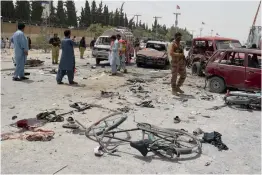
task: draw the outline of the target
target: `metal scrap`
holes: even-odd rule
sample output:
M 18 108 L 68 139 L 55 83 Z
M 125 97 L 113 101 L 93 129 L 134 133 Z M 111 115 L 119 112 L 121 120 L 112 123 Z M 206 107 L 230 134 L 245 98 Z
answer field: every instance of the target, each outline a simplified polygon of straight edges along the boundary
M 150 108 L 154 108 L 154 105 L 150 104 L 153 102 L 151 101 L 144 101 L 140 103 L 135 103 L 136 106 L 145 107 Z
M 111 97 L 115 95 L 119 95 L 119 93 L 112 92 L 102 91 L 101 92 L 101 97 L 106 98 L 107 98 Z
M 131 78 L 133 79 L 129 79 L 126 81 L 133 83 L 145 83 L 145 80 L 140 78 Z
M 214 99 L 213 95 L 204 95 L 200 96 L 201 101 L 202 100 L 206 100 L 211 101 L 209 100 L 214 100 Z
M 129 112 L 131 109 L 129 107 L 125 106 L 126 107 L 116 109 L 118 110 L 125 113 Z

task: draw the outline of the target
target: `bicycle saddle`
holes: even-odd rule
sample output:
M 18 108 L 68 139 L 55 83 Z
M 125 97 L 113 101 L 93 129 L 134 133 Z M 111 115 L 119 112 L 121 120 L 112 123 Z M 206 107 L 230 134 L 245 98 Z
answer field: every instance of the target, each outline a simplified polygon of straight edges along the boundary
M 148 152 L 149 143 L 150 145 L 150 140 L 146 139 L 144 140 L 137 141 L 131 142 L 130 141 L 130 146 L 136 149 L 145 157 L 149 151 Z

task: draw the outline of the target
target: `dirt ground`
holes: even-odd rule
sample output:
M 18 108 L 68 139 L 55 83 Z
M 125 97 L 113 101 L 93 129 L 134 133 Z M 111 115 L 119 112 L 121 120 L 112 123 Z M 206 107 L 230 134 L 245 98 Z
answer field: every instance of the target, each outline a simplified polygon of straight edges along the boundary
M 91 104 L 100 104 L 108 109 L 94 108 L 81 112 L 75 112 L 72 117 L 88 127 L 99 119 L 111 113 L 109 109 L 116 109 L 126 106 L 132 109 L 127 113 L 128 118 L 120 128 L 135 128 L 134 116 L 137 122 L 145 122 L 165 128 L 184 129 L 191 133 L 195 128 L 200 128 L 206 132 L 216 131 L 222 133 L 222 140 L 230 149 L 226 151 L 220 151 L 212 145 L 203 143 L 202 148 L 202 154 L 194 154 L 179 158 L 172 162 L 149 153 L 147 157 L 143 157 L 138 151 L 126 144 L 119 146 L 115 156 L 105 154 L 101 157 L 95 157 L 93 150 L 98 144 L 82 135 L 72 133 L 70 129 L 61 128 L 65 122 L 48 123 L 41 128 L 55 131 L 54 139 L 46 142 L 31 142 L 24 140 L 9 140 L 1 141 L 1 173 L 6 174 L 43 174 L 52 174 L 65 166 L 58 174 L 102 173 L 113 174 L 141 173 L 164 174 L 182 173 L 199 174 L 206 173 L 211 174 L 230 173 L 259 174 L 261 170 L 261 111 L 248 111 L 226 107 L 216 110 L 207 110 L 211 107 L 224 105 L 223 95 L 211 93 L 203 89 L 204 83 L 203 79 L 188 74 L 184 87 L 186 95 L 179 98 L 171 95 L 170 80 L 170 71 L 144 68 L 138 68 L 134 65 L 128 66 L 128 74 L 120 74 L 115 77 L 109 76 L 110 68 L 107 62 L 102 62 L 102 66 L 97 66 L 94 70 L 90 67 L 95 64 L 95 59 L 91 57 L 91 51 L 86 51 L 84 60 L 79 60 L 79 51 L 75 49 L 77 70 L 74 80 L 81 84 L 77 87 L 66 85 L 56 85 L 55 75 L 48 72 L 57 66 L 51 64 L 51 54 L 38 51 L 31 51 L 29 58 L 38 58 L 45 61 L 43 66 L 25 69 L 31 73 L 30 80 L 19 82 L 12 81 L 13 66 L 11 56 L 2 52 L 1 63 L 1 129 L 2 133 L 17 131 L 17 129 L 9 125 L 21 119 L 35 118 L 37 114 L 46 110 L 55 110 L 60 113 L 72 110 L 68 105 L 74 102 L 85 102 Z M 144 100 L 151 100 L 155 108 L 145 108 L 134 105 Z M 135 93 L 129 90 L 133 86 L 141 86 L 150 93 Z M 110 98 L 101 98 L 101 90 L 120 93 Z M 126 81 L 133 78 L 143 78 L 146 82 L 133 84 Z M 131 132 L 131 140 L 138 140 L 141 136 L 141 132 Z M 202 100 L 200 96 L 212 95 L 214 100 Z M 175 116 L 179 116 L 182 121 L 177 124 L 172 121 Z M 16 120 L 12 120 L 13 116 L 17 116 Z M 68 83 L 66 76 L 64 82 Z

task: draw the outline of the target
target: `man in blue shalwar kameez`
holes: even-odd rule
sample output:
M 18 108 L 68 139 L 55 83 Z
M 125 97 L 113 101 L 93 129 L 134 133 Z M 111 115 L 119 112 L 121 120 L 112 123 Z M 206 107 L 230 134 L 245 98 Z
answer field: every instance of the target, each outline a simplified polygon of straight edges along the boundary
M 24 76 L 24 71 L 25 63 L 27 58 L 28 52 L 28 42 L 24 34 L 25 25 L 23 24 L 18 24 L 18 29 L 14 34 L 11 39 L 11 43 L 13 43 L 14 47 L 14 54 L 16 66 L 13 79 L 15 81 L 19 81 L 28 79 L 28 78 Z
M 78 84 L 72 80 L 74 80 L 75 58 L 74 51 L 74 48 L 75 42 L 70 39 L 71 33 L 71 31 L 69 30 L 65 30 L 64 33 L 65 38 L 62 40 L 61 45 L 62 52 L 57 75 L 56 79 L 58 84 L 63 84 L 62 80 L 65 74 L 66 75 L 68 76 L 69 84 Z

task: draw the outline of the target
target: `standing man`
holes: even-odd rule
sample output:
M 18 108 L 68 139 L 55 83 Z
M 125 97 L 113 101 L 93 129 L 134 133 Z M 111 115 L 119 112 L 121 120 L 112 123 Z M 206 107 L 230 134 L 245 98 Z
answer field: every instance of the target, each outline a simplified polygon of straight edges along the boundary
M 81 39 L 79 45 L 80 55 L 80 59 L 84 59 L 83 56 L 86 49 L 86 46 L 85 37 L 81 37 L 83 38 Z
M 62 52 L 57 75 L 56 80 L 57 80 L 57 84 L 63 84 L 62 80 L 64 76 L 65 75 L 67 74 L 69 82 L 69 84 L 73 85 L 74 84 L 78 84 L 72 80 L 74 80 L 75 58 L 74 51 L 74 45 L 77 45 L 70 39 L 71 33 L 71 31 L 69 30 L 65 30 L 64 33 L 65 38 L 62 40 L 61 45 Z
M 94 46 L 96 41 L 96 38 L 94 38 L 90 43 L 90 47 L 92 50 Z
M 182 34 L 178 32 L 178 33 L 175 34 L 175 39 L 173 42 L 170 52 L 170 54 L 172 58 L 171 64 L 172 68 L 172 75 L 171 82 L 172 90 L 172 94 L 178 96 L 179 94 L 177 93 L 185 93 L 180 88 L 183 84 L 186 78 L 186 64 L 185 57 L 184 55 L 182 46 L 180 44 Z M 180 76 L 178 82 L 177 81 L 177 74 L 181 75 Z
M 119 43 L 119 54 L 120 64 L 118 68 L 118 71 L 122 70 L 121 69 L 121 67 L 124 71 L 124 73 L 127 73 L 126 64 L 125 65 L 126 59 L 126 44 L 125 40 L 122 40 L 120 35 L 118 33 L 117 38 L 117 39 Z
M 112 76 L 116 75 L 117 71 L 117 67 L 119 64 L 119 44 L 117 39 L 115 35 L 114 35 L 112 36 L 111 37 L 112 44 L 111 51 L 112 57 L 111 66 L 112 72 Z
M 30 37 L 27 37 L 29 50 L 31 50 L 31 41 Z
M 28 78 L 24 76 L 24 71 L 25 63 L 28 53 L 29 48 L 28 47 L 28 42 L 24 34 L 25 25 L 23 24 L 18 24 L 18 29 L 14 34 L 11 39 L 11 43 L 13 43 L 14 47 L 14 52 L 15 50 L 14 56 L 15 54 L 15 60 L 16 66 L 13 79 L 15 81 L 19 81 L 28 79 Z
M 52 44 L 52 64 L 58 64 L 58 60 L 59 54 L 60 44 L 61 42 L 57 34 L 55 33 L 53 38 L 52 38 L 49 40 L 49 44 Z

